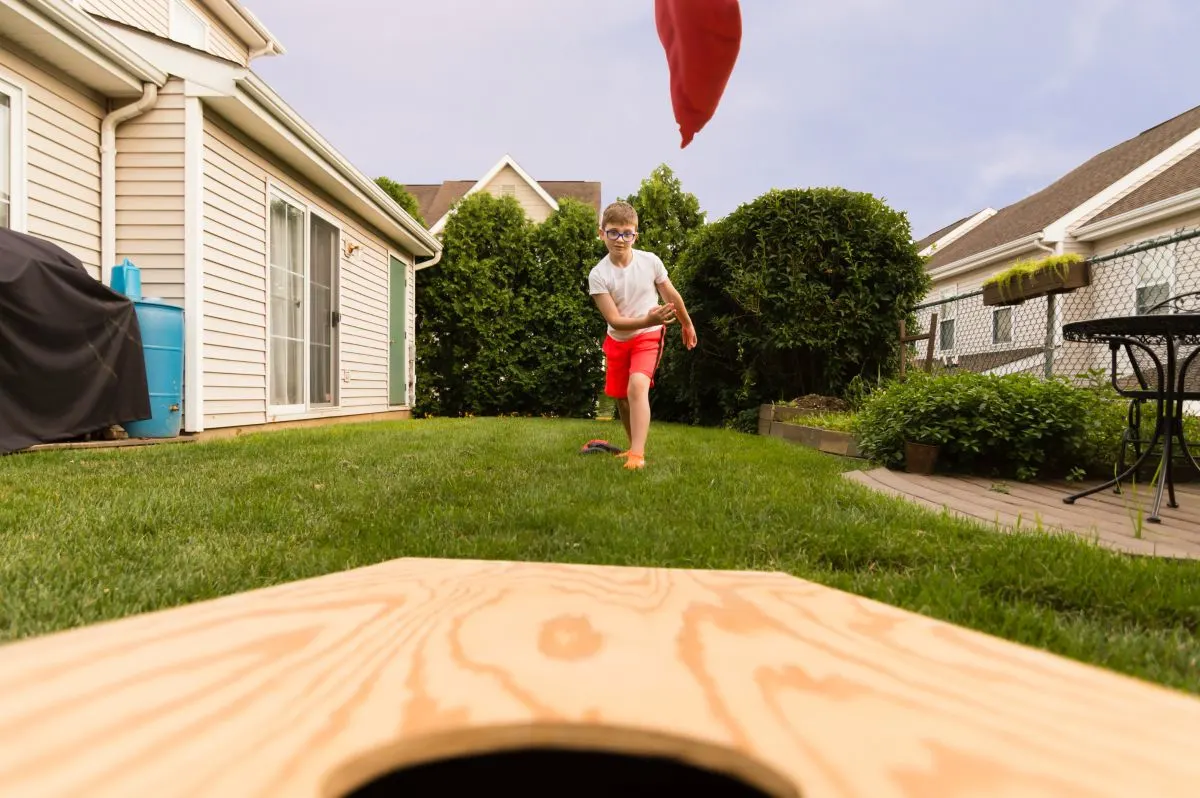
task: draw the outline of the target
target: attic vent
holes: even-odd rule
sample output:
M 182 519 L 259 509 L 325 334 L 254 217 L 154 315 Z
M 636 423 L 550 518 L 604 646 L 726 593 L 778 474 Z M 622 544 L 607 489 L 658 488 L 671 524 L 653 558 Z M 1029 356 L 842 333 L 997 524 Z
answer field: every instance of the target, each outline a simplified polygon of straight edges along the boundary
M 505 184 L 500 187 L 501 196 L 511 197 L 515 197 L 516 193 L 516 189 L 515 185 L 511 184 Z
M 169 12 L 170 38 L 175 41 L 193 48 L 202 50 L 206 48 L 207 40 L 207 26 L 202 17 L 183 0 L 172 0 Z

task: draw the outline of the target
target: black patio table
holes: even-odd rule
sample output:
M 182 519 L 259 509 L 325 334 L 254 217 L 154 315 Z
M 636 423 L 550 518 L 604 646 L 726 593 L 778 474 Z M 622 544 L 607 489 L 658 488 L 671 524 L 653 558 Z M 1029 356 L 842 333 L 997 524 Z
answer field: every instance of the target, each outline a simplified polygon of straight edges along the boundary
M 1192 455 L 1184 435 L 1182 420 L 1183 399 L 1200 398 L 1200 394 L 1192 395 L 1185 390 L 1185 380 L 1188 368 L 1200 352 L 1200 313 L 1152 314 L 1099 318 L 1066 324 L 1063 328 L 1063 340 L 1075 342 L 1107 343 L 1112 354 L 1112 385 L 1121 396 L 1155 400 L 1158 410 L 1154 432 L 1150 443 L 1131 466 L 1102 485 L 1065 497 L 1062 501 L 1071 505 L 1078 499 L 1118 485 L 1122 479 L 1136 471 L 1162 437 L 1164 441 L 1153 508 L 1146 521 L 1161 524 L 1159 513 L 1165 484 L 1168 491 L 1168 507 L 1178 507 L 1175 497 L 1172 463 L 1172 441 L 1176 441 L 1194 468 L 1200 469 L 1200 465 Z M 1145 352 L 1154 364 L 1158 378 L 1152 390 L 1124 390 L 1117 382 L 1117 351 L 1123 349 L 1132 357 L 1133 346 Z M 1182 346 L 1198 346 L 1178 364 L 1178 348 Z M 1165 365 L 1153 348 L 1158 345 L 1166 350 Z M 1135 371 L 1144 387 L 1139 366 L 1133 361 Z

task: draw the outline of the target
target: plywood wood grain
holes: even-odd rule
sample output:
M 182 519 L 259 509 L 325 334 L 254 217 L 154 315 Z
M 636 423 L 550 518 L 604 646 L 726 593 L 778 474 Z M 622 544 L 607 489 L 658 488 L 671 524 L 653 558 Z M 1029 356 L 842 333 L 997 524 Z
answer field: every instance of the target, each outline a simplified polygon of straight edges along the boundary
M 1200 700 L 778 574 L 680 571 L 443 560 L 400 560 L 0 647 L 0 796 L 51 796 L 220 796 L 224 798 L 338 796 L 404 762 L 543 742 L 621 752 L 670 753 L 738 775 L 773 794 L 826 798 L 910 796 L 1196 796 L 1200 782 Z

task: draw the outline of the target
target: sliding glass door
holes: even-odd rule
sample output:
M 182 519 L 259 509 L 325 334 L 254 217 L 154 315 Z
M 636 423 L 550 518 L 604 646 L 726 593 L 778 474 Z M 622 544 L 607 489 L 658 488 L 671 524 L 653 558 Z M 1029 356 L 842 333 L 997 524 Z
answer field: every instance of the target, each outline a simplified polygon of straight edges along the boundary
M 309 286 L 310 324 L 309 356 L 310 360 L 310 404 L 316 406 L 329 406 L 337 403 L 335 374 L 337 369 L 336 283 L 340 233 L 336 227 L 313 215 L 310 222 L 311 253 Z
M 276 415 L 302 413 L 312 408 L 336 406 L 339 401 L 336 376 L 338 371 L 338 279 L 341 230 L 298 202 L 275 193 L 270 201 L 268 282 L 269 286 L 268 385 L 270 412 Z
M 305 393 L 305 266 L 306 256 L 305 211 L 276 196 L 271 200 L 269 253 L 270 315 L 270 342 L 268 355 L 270 366 L 270 403 L 275 413 L 301 412 L 306 408 Z

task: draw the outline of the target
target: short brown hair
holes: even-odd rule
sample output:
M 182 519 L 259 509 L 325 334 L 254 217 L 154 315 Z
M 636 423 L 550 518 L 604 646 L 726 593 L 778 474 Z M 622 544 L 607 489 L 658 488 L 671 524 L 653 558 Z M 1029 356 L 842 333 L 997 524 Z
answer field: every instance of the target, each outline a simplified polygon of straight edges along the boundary
M 607 227 L 610 223 L 623 224 L 629 224 L 636 227 L 638 222 L 638 216 L 636 210 L 629 203 L 622 201 L 617 201 L 608 205 L 603 212 L 601 223 L 601 227 Z

